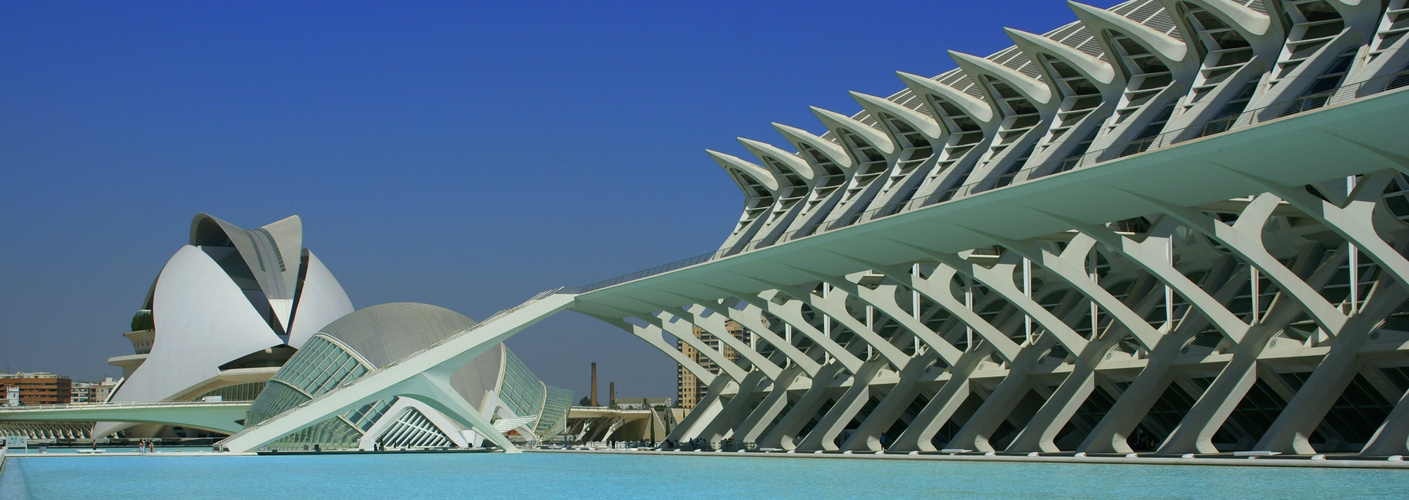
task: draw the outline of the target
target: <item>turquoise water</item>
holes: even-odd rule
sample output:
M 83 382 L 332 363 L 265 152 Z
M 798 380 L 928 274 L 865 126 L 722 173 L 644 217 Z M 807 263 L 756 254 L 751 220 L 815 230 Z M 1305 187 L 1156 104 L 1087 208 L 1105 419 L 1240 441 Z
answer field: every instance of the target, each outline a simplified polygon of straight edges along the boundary
M 281 456 L 10 458 L 0 474 L 0 499 L 186 498 L 445 498 L 467 496 L 478 498 L 706 498 L 716 500 L 740 498 L 1288 498 L 1403 498 L 1409 491 L 1409 471 L 1137 465 L 980 463 L 926 461 L 523 453 L 519 454 L 448 454 Z

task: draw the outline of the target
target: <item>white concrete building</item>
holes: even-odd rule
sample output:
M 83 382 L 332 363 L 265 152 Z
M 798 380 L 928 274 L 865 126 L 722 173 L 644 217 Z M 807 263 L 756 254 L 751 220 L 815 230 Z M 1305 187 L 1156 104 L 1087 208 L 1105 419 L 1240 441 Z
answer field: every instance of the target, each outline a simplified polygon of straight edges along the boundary
M 1409 263 L 1403 255 L 1409 244 L 1409 93 L 1407 0 L 1136 0 L 1105 10 L 1072 3 L 1077 21 L 1042 34 L 1007 30 L 1015 44 L 986 57 L 950 53 L 958 68 L 933 77 L 899 74 L 904 90 L 885 98 L 852 93 L 862 111 L 849 115 L 815 109 L 825 134 L 778 125 L 786 147 L 740 140 L 755 160 L 709 152 L 744 193 L 744 212 L 719 251 L 582 287 L 546 293 L 291 411 L 224 440 L 230 450 L 250 449 L 388 394 L 435 395 L 454 368 L 541 318 L 569 309 L 599 318 L 655 346 L 709 385 L 708 396 L 671 432 L 670 441 L 733 441 L 764 449 L 828 452 L 1148 453 L 1170 455 L 1240 452 L 1341 453 L 1381 456 L 1409 453 Z M 679 354 L 677 340 L 699 350 L 719 367 L 717 375 Z M 709 331 L 740 358 L 697 342 L 694 326 Z M 727 319 L 754 333 L 747 343 L 724 332 Z
M 389 303 L 357 310 L 321 328 L 274 376 L 249 408 L 245 424 L 250 427 L 343 385 L 350 384 L 367 373 L 392 364 L 476 323 L 455 312 L 427 304 Z M 497 432 L 489 438 L 533 442 L 556 434 L 564 428 L 572 392 L 545 385 L 501 342 L 452 372 L 448 382 L 454 393 L 469 405 L 455 409 L 473 413 L 494 424 Z M 297 450 L 317 446 L 323 449 L 356 448 L 469 447 L 482 445 L 484 436 L 453 418 L 454 401 L 427 401 L 410 397 L 385 397 L 323 421 L 267 445 L 272 449 Z
M 312 252 L 302 247 L 302 226 L 297 215 L 254 229 L 244 229 L 206 214 L 198 214 L 191 223 L 189 242 L 175 253 L 158 275 L 133 322 L 132 331 L 124 335 L 134 344 L 134 354 L 110 358 L 109 363 L 124 369 L 124 380 L 108 401 L 121 402 L 195 401 L 216 394 L 227 400 L 251 400 L 291 354 L 327 323 L 352 311 L 351 302 L 334 277 Z M 98 423 L 93 435 L 105 436 L 131 426 L 117 423 Z M 149 426 L 136 434 L 155 434 L 169 431 Z

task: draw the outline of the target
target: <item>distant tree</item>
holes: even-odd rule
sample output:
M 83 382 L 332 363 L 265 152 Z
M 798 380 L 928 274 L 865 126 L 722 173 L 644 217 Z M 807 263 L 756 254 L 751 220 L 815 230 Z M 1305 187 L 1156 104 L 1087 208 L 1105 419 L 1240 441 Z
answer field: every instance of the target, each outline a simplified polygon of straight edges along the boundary
M 578 405 L 579 406 L 586 406 L 590 405 L 591 402 L 589 397 L 588 396 L 584 396 L 579 400 Z

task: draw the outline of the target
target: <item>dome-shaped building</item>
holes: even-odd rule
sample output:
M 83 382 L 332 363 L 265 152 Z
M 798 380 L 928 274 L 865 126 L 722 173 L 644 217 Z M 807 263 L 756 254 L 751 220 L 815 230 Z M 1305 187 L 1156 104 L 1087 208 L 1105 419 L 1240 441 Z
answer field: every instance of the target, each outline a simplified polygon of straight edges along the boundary
M 445 308 L 417 303 L 387 303 L 355 311 L 319 329 L 275 375 L 249 409 L 246 425 L 251 426 L 340 386 L 350 384 L 367 373 L 390 364 L 475 325 L 475 321 Z M 508 432 L 530 442 L 555 434 L 563 428 L 572 392 L 544 385 L 505 345 L 499 343 L 450 375 L 450 386 L 488 420 L 498 420 L 512 427 Z M 480 438 L 470 430 L 414 398 L 400 397 L 376 401 L 297 432 L 269 445 L 274 449 L 335 448 L 411 447 L 478 446 Z

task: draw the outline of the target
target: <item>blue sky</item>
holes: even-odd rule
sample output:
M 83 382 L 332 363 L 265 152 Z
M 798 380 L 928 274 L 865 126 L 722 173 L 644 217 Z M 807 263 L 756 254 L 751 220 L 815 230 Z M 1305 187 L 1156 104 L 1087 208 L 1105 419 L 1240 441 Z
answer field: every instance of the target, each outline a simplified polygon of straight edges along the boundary
M 1009 45 L 1002 26 L 1042 33 L 1076 19 L 1061 0 L 895 2 L 586 2 L 326 3 L 282 2 L 7 2 L 0 5 L 0 299 L 0 371 L 49 370 L 88 380 L 121 373 L 104 360 L 132 351 L 122 332 L 163 263 L 186 241 L 190 218 L 203 211 L 248 228 L 298 213 L 305 223 L 304 243 L 332 270 L 358 308 L 393 301 L 426 302 L 480 318 L 556 286 L 583 284 L 715 249 L 737 220 L 743 196 L 703 151 L 706 147 L 748 158 L 735 136 L 785 144 L 769 124 L 774 121 L 822 133 L 809 105 L 852 115 L 858 108 L 847 90 L 885 96 L 903 88 L 894 70 L 933 75 L 955 67 L 946 49 L 986 56 Z M 589 362 L 598 361 L 602 394 L 613 380 L 622 396 L 674 396 L 674 362 L 621 331 L 574 313 L 564 313 L 512 338 L 508 343 L 545 382 L 586 394 Z

